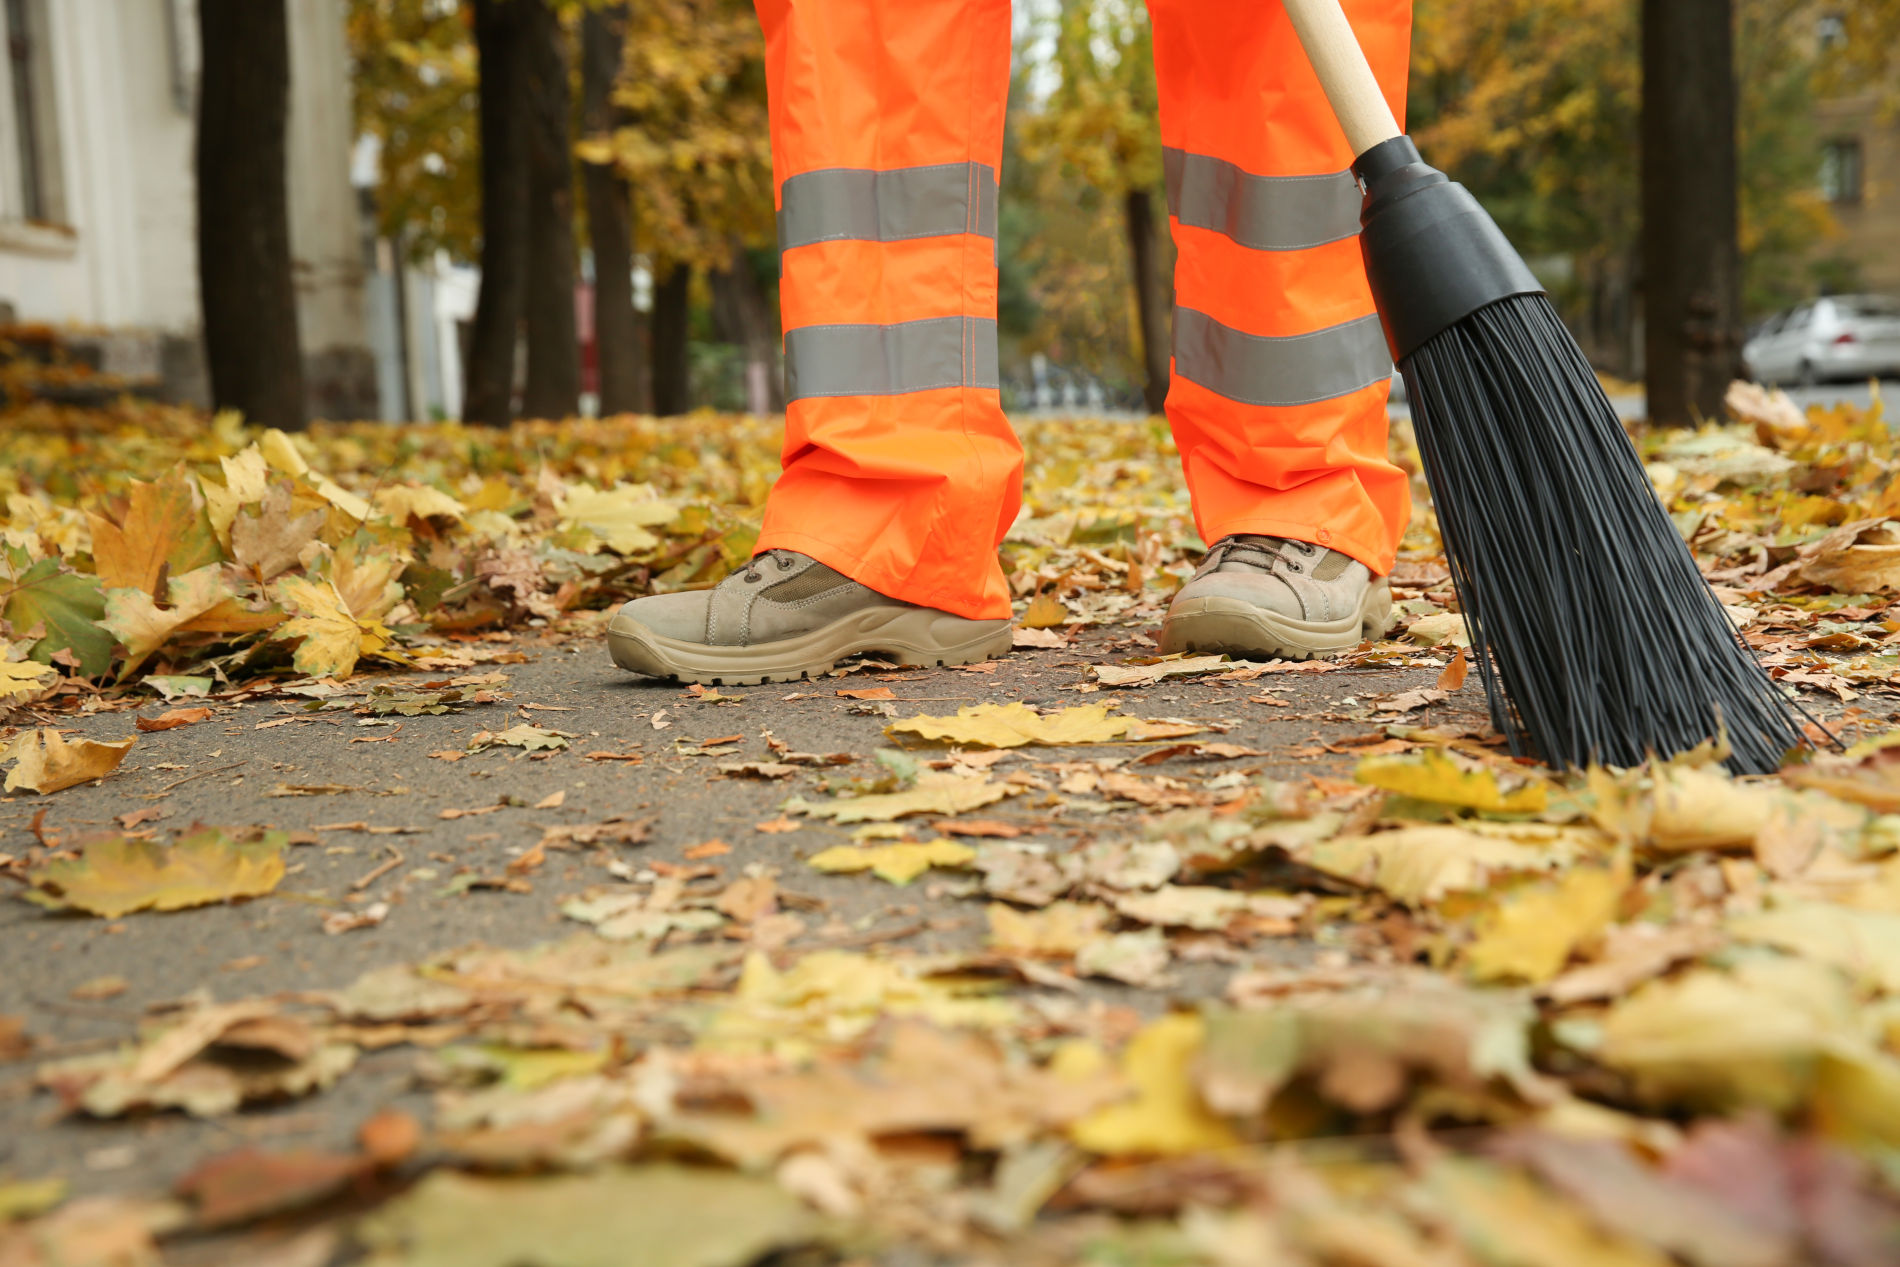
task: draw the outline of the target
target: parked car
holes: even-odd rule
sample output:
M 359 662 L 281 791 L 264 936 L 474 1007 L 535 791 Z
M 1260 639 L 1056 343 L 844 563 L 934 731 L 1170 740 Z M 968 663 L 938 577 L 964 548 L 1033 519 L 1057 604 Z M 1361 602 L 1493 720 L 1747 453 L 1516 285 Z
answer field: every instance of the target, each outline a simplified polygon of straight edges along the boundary
M 1744 345 L 1743 358 L 1752 376 L 1763 383 L 1811 385 L 1822 381 L 1900 376 L 1900 299 L 1879 295 L 1846 295 L 1823 298 L 1767 319 Z

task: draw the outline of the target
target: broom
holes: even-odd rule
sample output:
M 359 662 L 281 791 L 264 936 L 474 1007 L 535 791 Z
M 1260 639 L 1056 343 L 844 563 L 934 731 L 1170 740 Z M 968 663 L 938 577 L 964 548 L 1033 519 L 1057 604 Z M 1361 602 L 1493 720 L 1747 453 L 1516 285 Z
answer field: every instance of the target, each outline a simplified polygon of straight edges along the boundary
M 1642 464 L 1591 368 L 1524 262 L 1469 192 L 1422 162 L 1414 143 L 1401 133 L 1338 0 L 1282 0 L 1351 147 L 1363 192 L 1361 251 L 1388 343 L 1406 383 L 1417 437 L 1457 592 L 1494 723 L 1518 754 L 1527 747 L 1552 767 L 1631 766 L 1725 736 L 1736 772 L 1771 772 L 1804 738 L 1795 712 L 1741 640 L 1653 492 Z

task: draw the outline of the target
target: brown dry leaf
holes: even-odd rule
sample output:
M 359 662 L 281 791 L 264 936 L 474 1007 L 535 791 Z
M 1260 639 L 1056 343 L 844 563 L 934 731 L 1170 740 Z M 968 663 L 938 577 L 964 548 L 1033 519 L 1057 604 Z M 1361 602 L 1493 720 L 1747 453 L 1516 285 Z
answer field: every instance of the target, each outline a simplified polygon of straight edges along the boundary
M 776 882 L 769 876 L 743 877 L 732 882 L 720 894 L 715 904 L 719 911 L 739 923 L 752 923 L 772 914 L 777 909 L 778 893 Z
M 547 795 L 533 805 L 532 809 L 552 809 L 561 807 L 564 803 L 566 798 L 566 789 L 560 789 Z
M 1604 1231 L 1583 1213 L 1521 1173 L 1476 1160 L 1446 1157 L 1435 1162 L 1426 1176 L 1423 1195 L 1433 1212 L 1446 1220 L 1467 1245 L 1485 1251 L 1487 1261 L 1519 1267 L 1670 1267 L 1672 1259 L 1659 1251 Z
M 839 689 L 835 691 L 836 696 L 858 700 L 893 700 L 897 698 L 893 690 L 889 687 L 872 687 L 867 688 Z
M 801 825 L 787 817 L 782 816 L 776 819 L 764 821 L 754 825 L 754 830 L 764 834 L 782 834 L 794 832 L 801 830 Z
M 385 1107 L 364 1121 L 357 1131 L 359 1143 L 365 1156 L 377 1167 L 390 1167 L 400 1164 L 416 1152 L 421 1142 L 422 1129 L 415 1117 L 399 1109 Z
M 137 740 L 133 738 L 116 742 L 99 742 L 83 739 L 65 740 L 56 729 L 45 728 L 20 733 L 0 754 L 0 761 L 11 759 L 17 763 L 7 776 L 4 787 L 5 792 L 21 790 L 47 794 L 103 778 L 116 770 Z
M 752 1079 L 732 1088 L 754 1107 L 751 1116 L 692 1114 L 671 1120 L 666 1128 L 745 1167 L 766 1164 L 801 1146 L 828 1146 L 914 1132 L 957 1132 L 974 1148 L 993 1151 L 1063 1127 L 1117 1098 L 1124 1088 L 1105 1070 L 1077 1076 L 1061 1069 L 1042 1069 L 1010 1059 L 982 1035 L 947 1030 L 914 1021 L 895 1023 L 885 1047 L 860 1063 L 825 1062 L 811 1069 Z
M 1900 521 L 1888 517 L 1851 521 L 1802 549 L 1798 575 L 1809 583 L 1841 593 L 1858 594 L 1900 591 Z
M 0 702 L 22 696 L 34 694 L 54 684 L 58 671 L 49 665 L 27 660 L 14 662 L 0 661 Z
M 159 732 L 207 721 L 212 715 L 212 710 L 207 707 L 171 709 L 153 718 L 135 717 L 135 727 L 141 732 Z
M 238 562 L 253 571 L 259 580 L 270 581 L 300 565 L 304 551 L 315 544 L 327 518 L 327 510 L 320 504 L 301 515 L 293 514 L 293 485 L 288 481 L 279 481 L 270 488 L 256 514 L 238 514 L 231 522 L 229 531 L 233 555 Z
M 1461 689 L 1467 677 L 1469 669 L 1469 649 L 1461 647 L 1457 654 L 1441 673 L 1436 683 L 1438 690 L 1446 692 L 1455 692 Z
M 32 900 L 53 909 L 74 909 L 111 919 L 145 909 L 168 911 L 268 894 L 284 876 L 285 865 L 282 854 L 289 838 L 282 832 L 228 833 L 218 828 L 202 828 L 167 845 L 135 838 L 110 838 L 88 842 L 77 859 L 55 858 L 28 873 Z
M 1614 927 L 1605 932 L 1602 947 L 1592 962 L 1573 968 L 1549 983 L 1540 993 L 1559 1005 L 1620 997 L 1642 983 L 1660 975 L 1678 963 L 1699 957 L 1720 947 L 1724 939 L 1712 929 L 1689 926 L 1672 927 L 1645 923 Z
M 317 1204 L 339 1194 L 368 1172 L 370 1166 L 363 1157 L 301 1149 L 284 1152 L 270 1152 L 247 1147 L 204 1161 L 176 1181 L 175 1193 L 193 1203 L 198 1227 L 223 1228 Z

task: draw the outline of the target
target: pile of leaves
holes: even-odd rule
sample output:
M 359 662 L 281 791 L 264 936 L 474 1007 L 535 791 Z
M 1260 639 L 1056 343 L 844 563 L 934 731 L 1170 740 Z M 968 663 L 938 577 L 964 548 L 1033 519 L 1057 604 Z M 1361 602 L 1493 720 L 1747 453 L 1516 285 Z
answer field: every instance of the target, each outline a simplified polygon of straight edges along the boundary
M 1124 662 L 1076 665 L 1076 705 L 979 702 L 947 716 L 899 714 L 889 689 L 836 692 L 890 720 L 874 780 L 834 773 L 852 754 L 742 751 L 744 735 L 672 745 L 711 777 L 782 781 L 778 815 L 755 828 L 826 836 L 785 874 L 711 840 L 641 866 L 642 823 L 552 827 L 517 863 L 525 874 L 551 849 L 594 850 L 606 883 L 563 902 L 573 935 L 530 949 L 459 948 L 316 995 L 168 1005 L 124 1046 L 45 1058 L 33 1080 L 66 1114 L 102 1120 L 161 1111 L 216 1117 L 326 1093 L 369 1051 L 402 1051 L 432 1098 L 427 1114 L 377 1113 L 347 1150 L 240 1149 L 185 1174 L 172 1194 L 67 1200 L 58 1180 L 0 1183 L 0 1261 L 153 1261 L 165 1237 L 252 1227 L 285 1261 L 324 1262 L 358 1247 L 375 1263 L 591 1265 L 643 1246 L 643 1262 L 717 1267 L 910 1255 L 956 1262 L 1465 1267 L 1881 1267 L 1900 1258 L 1900 732 L 1883 733 L 1900 559 L 1900 457 L 1876 411 L 1812 411 L 1739 391 L 1736 426 L 1638 436 L 1655 482 L 1749 639 L 1790 688 L 1829 692 L 1843 731 L 1872 737 L 1758 780 L 1730 777 L 1715 746 L 1640 770 L 1555 775 L 1501 755 L 1495 734 L 1406 720 L 1440 692 L 1333 704 L 1373 723 L 1346 777 L 1269 778 L 1256 767 L 1170 767 L 1262 757 L 1193 723 L 1118 711 L 1122 694 L 1201 674 L 1275 695 L 1263 678 L 1301 667 L 1144 656 L 1142 638 L 1198 551 L 1163 433 L 1152 426 L 1065 423 L 1028 436 L 1036 465 L 1005 555 L 1028 643 L 1063 648 L 1102 625 Z M 10 431 L 8 549 L 18 556 L 7 606 L 16 697 L 40 708 L 168 690 L 190 675 L 298 692 L 372 662 L 434 664 L 470 633 L 563 623 L 627 594 L 712 579 L 743 554 L 771 471 L 770 426 L 749 421 L 573 423 L 493 435 L 452 428 L 333 428 L 295 439 L 167 415 Z M 166 847 L 128 837 L 30 871 L 33 901 L 111 918 L 272 891 L 284 871 L 282 835 L 192 828 Z M 1461 623 L 1423 500 L 1395 580 L 1406 628 L 1354 660 L 1442 667 L 1441 691 L 1462 683 Z M 984 932 L 977 949 L 929 954 L 903 944 L 923 927 L 821 924 L 799 881 L 811 872 L 964 902 Z M 363 714 L 424 720 L 488 678 L 356 691 Z M 93 668 L 58 604 L 35 595 L 93 593 L 113 639 Z M 577 762 L 563 735 L 524 725 L 471 740 Z M 21 731 L 9 753 L 51 769 L 68 758 L 51 731 Z M 696 706 L 743 709 L 738 697 L 699 691 Z M 267 1226 L 296 1214 L 295 1242 Z

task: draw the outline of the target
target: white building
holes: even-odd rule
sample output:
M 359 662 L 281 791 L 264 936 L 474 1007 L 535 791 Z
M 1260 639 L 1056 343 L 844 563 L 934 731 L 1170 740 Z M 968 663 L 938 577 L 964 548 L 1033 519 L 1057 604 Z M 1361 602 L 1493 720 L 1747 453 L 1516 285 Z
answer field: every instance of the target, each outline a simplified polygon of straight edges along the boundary
M 0 66 L 0 309 L 10 309 L 12 320 L 108 333 L 106 369 L 136 375 L 161 374 L 187 398 L 203 393 L 196 259 L 193 153 L 198 48 L 195 0 L 0 0 L 8 56 Z M 290 0 L 289 204 L 306 382 L 313 416 L 364 417 L 382 412 L 370 339 L 370 301 L 362 221 L 349 173 L 353 129 L 344 23 L 347 0 Z

